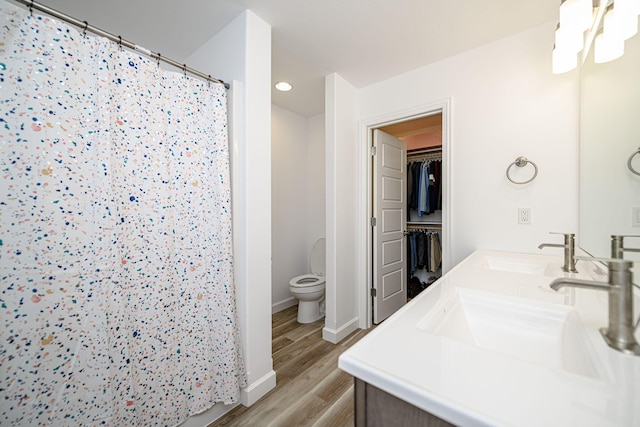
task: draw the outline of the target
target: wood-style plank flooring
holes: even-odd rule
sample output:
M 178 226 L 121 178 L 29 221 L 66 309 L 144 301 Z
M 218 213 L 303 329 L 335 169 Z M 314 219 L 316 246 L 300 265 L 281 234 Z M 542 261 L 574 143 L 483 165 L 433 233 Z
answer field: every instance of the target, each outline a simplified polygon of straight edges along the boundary
M 296 322 L 297 305 L 273 315 L 272 322 L 272 347 L 274 368 L 277 376 L 276 387 L 260 400 L 250 407 L 238 406 L 208 427 L 237 426 L 251 426 L 340 427 L 353 426 L 353 378 L 337 368 L 339 355 L 371 330 L 358 330 L 338 344 L 332 344 L 322 339 L 323 319 L 314 323 L 302 325 Z

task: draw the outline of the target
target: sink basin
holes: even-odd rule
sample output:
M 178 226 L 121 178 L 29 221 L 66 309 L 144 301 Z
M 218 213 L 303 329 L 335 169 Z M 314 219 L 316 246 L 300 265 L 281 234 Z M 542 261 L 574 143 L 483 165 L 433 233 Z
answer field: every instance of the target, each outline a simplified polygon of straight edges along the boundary
M 561 268 L 560 264 L 556 265 L 543 260 L 539 260 L 527 259 L 529 260 L 510 258 L 505 258 L 497 256 L 486 256 L 480 264 L 481 267 L 491 270 L 532 275 L 537 275 L 551 277 L 561 277 L 564 273 Z
M 518 273 L 529 274 L 544 274 L 547 268 L 546 263 L 539 263 L 492 257 L 485 257 L 485 259 L 488 269 Z
M 596 359 L 586 331 L 580 318 L 573 308 L 565 306 L 505 297 L 486 292 L 461 288 L 456 288 L 450 295 L 442 297 L 438 303 L 417 325 L 421 330 L 469 345 L 550 368 L 556 369 L 591 378 L 603 379 L 603 372 Z

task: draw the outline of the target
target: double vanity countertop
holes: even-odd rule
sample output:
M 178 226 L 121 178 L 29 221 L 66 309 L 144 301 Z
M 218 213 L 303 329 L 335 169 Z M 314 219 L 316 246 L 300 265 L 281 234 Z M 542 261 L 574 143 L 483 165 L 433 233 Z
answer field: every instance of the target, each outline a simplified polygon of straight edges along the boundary
M 555 278 L 568 277 L 607 282 L 606 269 L 596 263 L 581 260 L 578 264 L 579 273 L 565 273 L 561 270 L 562 258 L 554 256 L 485 251 L 476 251 L 340 356 L 339 366 L 342 370 L 419 408 L 456 425 L 469 426 L 640 426 L 640 357 L 624 354 L 607 346 L 598 329 L 608 324 L 608 294 L 602 291 L 565 287 L 556 292 L 548 286 Z M 635 322 L 639 309 L 638 293 L 634 291 Z

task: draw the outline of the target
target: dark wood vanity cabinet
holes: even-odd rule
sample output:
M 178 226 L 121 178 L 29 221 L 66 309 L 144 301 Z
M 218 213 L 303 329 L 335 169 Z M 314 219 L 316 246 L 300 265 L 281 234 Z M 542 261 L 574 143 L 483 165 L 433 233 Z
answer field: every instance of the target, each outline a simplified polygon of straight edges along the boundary
M 391 427 L 395 426 L 402 427 L 406 426 L 417 427 L 448 427 L 453 425 L 388 393 L 361 380 L 355 377 L 354 393 L 355 409 L 354 413 L 355 421 L 355 427 Z

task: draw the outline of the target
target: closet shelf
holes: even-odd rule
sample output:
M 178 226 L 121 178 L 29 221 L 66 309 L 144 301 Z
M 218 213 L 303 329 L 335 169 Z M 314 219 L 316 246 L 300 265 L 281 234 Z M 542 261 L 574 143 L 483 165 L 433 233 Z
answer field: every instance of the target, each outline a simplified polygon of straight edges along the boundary
M 413 155 L 418 155 L 432 153 L 441 153 L 442 151 L 442 146 L 436 146 L 438 147 L 433 147 L 424 149 L 408 150 L 407 152 L 407 156 L 409 157 Z
M 409 223 L 409 221 L 406 225 L 407 230 L 408 229 L 428 229 L 441 230 L 442 228 L 442 224 L 433 222 L 429 223 L 421 222 L 413 222 Z

